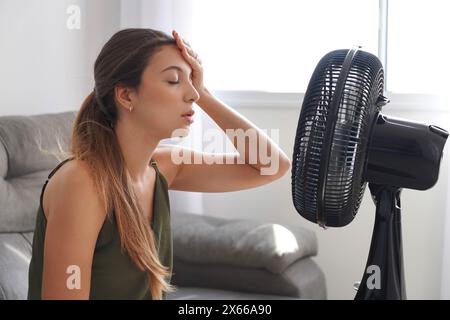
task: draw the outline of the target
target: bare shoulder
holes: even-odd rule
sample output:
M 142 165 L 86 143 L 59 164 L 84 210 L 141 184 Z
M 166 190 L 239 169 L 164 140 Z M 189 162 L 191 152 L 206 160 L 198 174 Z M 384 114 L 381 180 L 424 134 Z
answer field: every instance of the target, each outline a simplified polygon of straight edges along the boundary
M 101 200 L 96 192 L 92 172 L 90 168 L 84 161 L 75 159 L 65 163 L 60 167 L 50 179 L 45 190 L 43 200 L 43 205 L 47 220 L 55 212 L 71 212 L 70 208 L 84 208 L 83 212 L 89 209 L 97 213 L 101 216 L 101 212 L 105 211 L 101 205 Z

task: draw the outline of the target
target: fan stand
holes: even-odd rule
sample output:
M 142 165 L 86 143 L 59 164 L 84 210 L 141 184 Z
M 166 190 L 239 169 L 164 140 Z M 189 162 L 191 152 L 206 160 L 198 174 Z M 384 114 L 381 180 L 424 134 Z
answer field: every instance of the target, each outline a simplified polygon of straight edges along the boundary
M 400 188 L 369 183 L 369 188 L 376 206 L 376 214 L 369 255 L 364 273 L 356 295 L 354 300 L 376 300 L 381 299 L 400 300 L 406 299 L 403 263 L 401 224 Z

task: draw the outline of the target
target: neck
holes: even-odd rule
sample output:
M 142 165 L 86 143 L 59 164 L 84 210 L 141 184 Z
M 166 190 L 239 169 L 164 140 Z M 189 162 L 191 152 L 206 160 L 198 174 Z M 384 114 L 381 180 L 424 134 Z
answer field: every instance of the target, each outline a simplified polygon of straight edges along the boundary
M 128 120 L 118 120 L 115 127 L 116 136 L 124 158 L 126 168 L 129 172 L 133 183 L 137 183 L 143 182 L 150 169 L 149 164 L 155 149 L 161 140 L 148 135 L 148 132 L 144 132 L 136 126 L 126 122 Z

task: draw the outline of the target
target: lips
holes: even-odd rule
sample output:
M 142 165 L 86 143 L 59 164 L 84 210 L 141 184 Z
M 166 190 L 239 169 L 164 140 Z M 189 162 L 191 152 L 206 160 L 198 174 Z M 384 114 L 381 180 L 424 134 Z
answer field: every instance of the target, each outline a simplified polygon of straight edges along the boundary
M 189 112 L 185 113 L 180 117 L 184 118 L 189 124 L 192 124 L 194 120 L 193 121 L 194 110 L 190 110 Z
M 186 116 L 191 117 L 194 115 L 195 111 L 194 110 L 190 110 L 189 112 L 182 114 L 182 117 Z

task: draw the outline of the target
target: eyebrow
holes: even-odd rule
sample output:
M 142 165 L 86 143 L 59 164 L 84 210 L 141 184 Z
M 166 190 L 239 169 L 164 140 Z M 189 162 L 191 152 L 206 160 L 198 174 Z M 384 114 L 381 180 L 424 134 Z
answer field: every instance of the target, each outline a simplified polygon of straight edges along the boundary
M 179 72 L 184 72 L 182 68 L 178 66 L 174 65 L 173 65 L 171 66 L 170 66 L 162 70 L 161 73 L 162 73 L 169 70 L 174 69 L 181 71 Z M 192 70 L 189 74 L 190 75 L 192 74 Z

